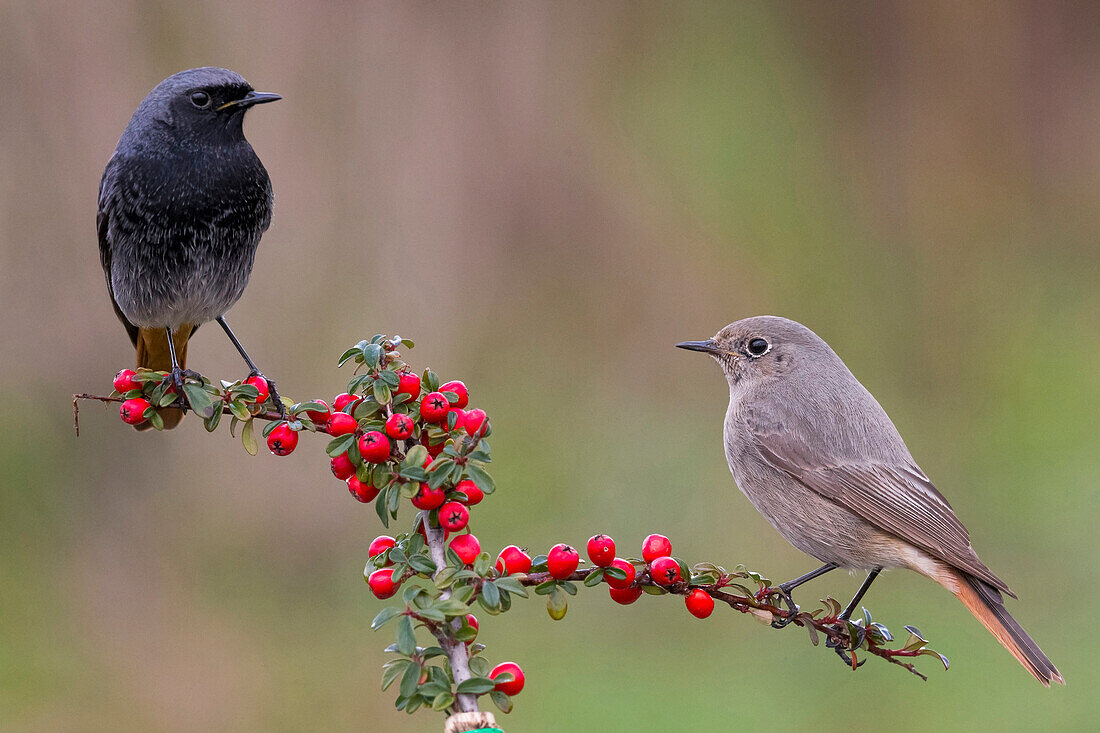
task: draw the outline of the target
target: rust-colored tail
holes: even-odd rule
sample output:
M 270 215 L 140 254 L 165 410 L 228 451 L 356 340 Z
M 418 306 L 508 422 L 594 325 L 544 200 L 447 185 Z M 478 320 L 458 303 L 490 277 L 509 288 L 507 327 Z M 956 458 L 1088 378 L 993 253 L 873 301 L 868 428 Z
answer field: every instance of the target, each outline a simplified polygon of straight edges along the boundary
M 136 342 L 137 366 L 160 371 L 170 371 L 172 367 L 171 357 L 166 330 L 162 328 L 140 328 Z M 181 368 L 185 366 L 188 341 L 194 329 L 190 324 L 183 324 L 173 332 L 173 340 L 178 361 Z M 178 425 L 185 415 L 181 410 L 174 408 L 167 408 L 159 411 L 165 429 L 171 429 Z M 152 426 L 148 422 L 135 426 L 138 430 L 147 430 Z
M 952 568 L 932 577 L 954 594 L 970 611 L 1025 668 L 1043 685 L 1049 687 L 1053 681 L 1065 685 L 1064 679 L 1055 666 L 1032 639 L 1006 610 L 1000 591 L 983 581 L 957 569 Z

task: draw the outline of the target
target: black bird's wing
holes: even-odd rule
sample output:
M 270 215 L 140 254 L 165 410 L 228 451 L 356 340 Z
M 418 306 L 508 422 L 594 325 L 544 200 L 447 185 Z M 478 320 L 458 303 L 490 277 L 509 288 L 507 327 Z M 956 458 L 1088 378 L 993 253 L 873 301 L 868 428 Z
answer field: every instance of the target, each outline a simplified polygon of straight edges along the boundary
M 874 525 L 924 550 L 933 556 L 982 580 L 1014 597 L 1008 586 L 982 563 L 971 546 L 967 530 L 958 519 L 950 505 L 916 464 L 908 461 L 891 464 L 867 460 L 854 460 L 828 455 L 828 450 L 807 445 L 798 435 L 798 431 L 778 430 L 749 418 L 748 426 L 758 452 L 768 464 Z
M 109 194 L 109 178 L 114 160 L 108 163 L 101 182 L 97 216 L 97 229 L 101 264 L 104 271 L 108 290 L 115 313 L 124 326 L 133 344 L 137 345 L 139 330 L 137 326 L 129 321 L 119 307 L 115 298 L 111 281 L 112 249 L 109 234 L 111 200 Z

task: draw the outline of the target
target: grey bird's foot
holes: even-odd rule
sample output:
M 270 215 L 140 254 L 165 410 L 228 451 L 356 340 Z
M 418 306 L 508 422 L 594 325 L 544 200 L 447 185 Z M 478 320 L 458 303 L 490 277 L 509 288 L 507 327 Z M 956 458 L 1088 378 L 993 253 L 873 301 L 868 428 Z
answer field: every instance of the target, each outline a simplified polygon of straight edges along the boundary
M 257 370 L 253 370 L 248 377 L 258 376 L 264 379 L 267 383 L 270 393 L 270 397 L 281 419 L 286 419 L 287 415 L 287 410 L 276 388 L 275 382 Z

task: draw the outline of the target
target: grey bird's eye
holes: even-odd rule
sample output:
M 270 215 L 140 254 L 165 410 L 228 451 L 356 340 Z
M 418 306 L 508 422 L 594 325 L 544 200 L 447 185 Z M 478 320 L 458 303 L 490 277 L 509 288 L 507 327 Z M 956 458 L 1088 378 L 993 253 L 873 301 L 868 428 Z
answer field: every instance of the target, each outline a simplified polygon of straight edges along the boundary
M 211 101 L 210 96 L 206 93 L 201 91 L 191 92 L 190 100 L 195 107 L 202 109 L 209 107 Z
M 765 354 L 770 349 L 770 344 L 764 338 L 753 338 L 748 343 L 747 348 L 750 356 L 759 357 Z

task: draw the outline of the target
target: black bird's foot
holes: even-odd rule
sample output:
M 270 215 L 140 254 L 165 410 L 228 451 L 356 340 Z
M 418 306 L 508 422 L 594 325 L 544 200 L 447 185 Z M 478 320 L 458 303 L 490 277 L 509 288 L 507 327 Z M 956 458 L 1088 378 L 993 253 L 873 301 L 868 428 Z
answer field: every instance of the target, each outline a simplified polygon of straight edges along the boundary
M 774 615 L 771 624 L 772 628 L 779 629 L 784 628 L 791 623 L 799 611 L 799 606 L 795 604 L 789 590 L 782 585 L 777 587 L 764 589 L 761 594 L 764 597 L 774 594 L 779 595 L 788 607 L 788 616 L 781 618 Z
M 268 386 L 270 393 L 270 398 L 281 418 L 285 420 L 287 416 L 287 410 L 278 392 L 274 381 L 268 378 L 257 370 L 253 370 L 248 377 L 259 376 L 265 380 Z
M 826 647 L 833 649 L 835 653 L 839 656 L 846 666 L 854 670 L 866 663 L 866 658 L 853 664 L 853 658 L 849 653 L 848 645 L 851 641 L 844 641 L 844 637 L 838 637 L 830 636 L 826 641 Z M 846 618 L 840 617 L 835 627 L 839 631 L 848 631 L 848 623 Z
M 202 383 L 204 379 L 202 375 L 192 370 L 174 367 L 169 373 L 167 378 L 177 396 L 176 406 L 185 413 L 190 406 L 183 389 L 184 384 L 188 379 L 192 379 Z

